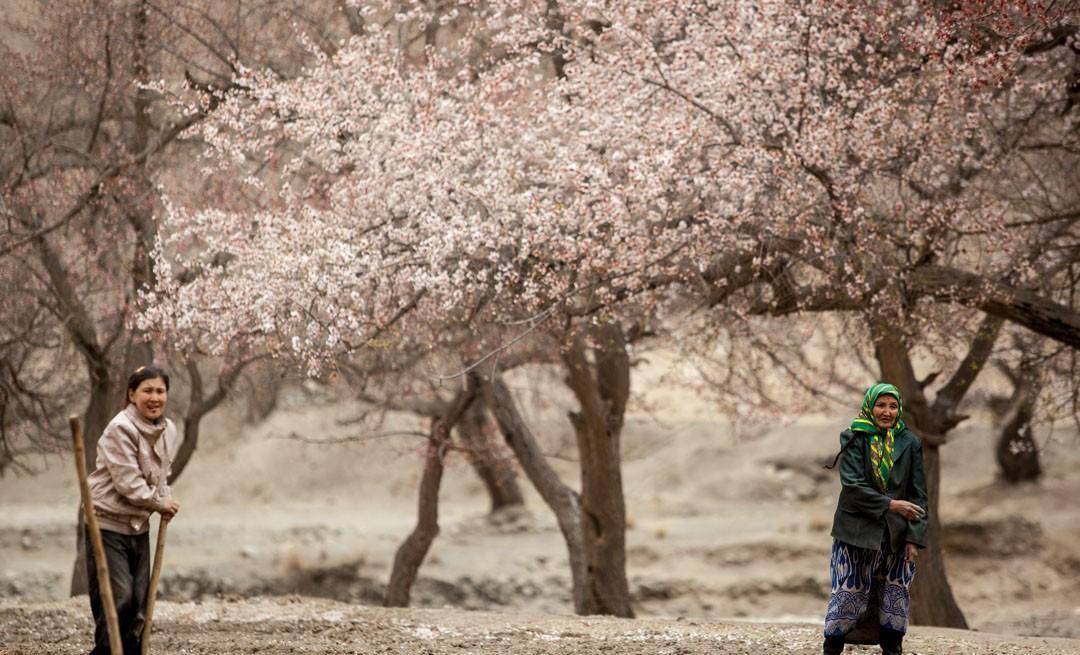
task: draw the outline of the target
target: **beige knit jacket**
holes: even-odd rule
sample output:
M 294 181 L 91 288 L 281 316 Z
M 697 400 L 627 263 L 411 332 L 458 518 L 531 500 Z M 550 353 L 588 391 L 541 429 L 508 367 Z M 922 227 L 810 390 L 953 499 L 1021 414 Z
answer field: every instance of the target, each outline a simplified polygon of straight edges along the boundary
M 170 419 L 164 418 L 156 423 L 151 423 L 141 416 L 133 404 L 128 404 L 126 408 L 115 416 L 105 429 L 97 445 L 96 467 L 88 479 L 93 506 L 102 529 L 128 534 L 141 534 L 149 529 L 149 518 L 152 513 L 161 509 L 163 499 L 171 497 L 171 491 L 167 483 L 178 442 L 176 426 Z

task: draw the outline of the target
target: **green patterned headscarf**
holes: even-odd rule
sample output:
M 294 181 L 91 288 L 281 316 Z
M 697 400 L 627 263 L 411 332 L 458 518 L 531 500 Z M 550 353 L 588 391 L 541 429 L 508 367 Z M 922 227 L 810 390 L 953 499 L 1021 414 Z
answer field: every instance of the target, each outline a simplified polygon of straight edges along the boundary
M 863 432 L 868 434 L 871 451 L 871 462 L 875 479 L 881 490 L 886 490 L 893 463 L 893 449 L 896 435 L 903 431 L 905 427 L 901 418 L 903 411 L 902 397 L 898 388 L 889 383 L 879 382 L 866 390 L 859 415 L 852 422 L 850 428 L 853 432 Z M 895 424 L 888 431 L 882 431 L 876 424 L 873 418 L 872 409 L 881 395 L 886 395 L 895 397 L 899 406 Z

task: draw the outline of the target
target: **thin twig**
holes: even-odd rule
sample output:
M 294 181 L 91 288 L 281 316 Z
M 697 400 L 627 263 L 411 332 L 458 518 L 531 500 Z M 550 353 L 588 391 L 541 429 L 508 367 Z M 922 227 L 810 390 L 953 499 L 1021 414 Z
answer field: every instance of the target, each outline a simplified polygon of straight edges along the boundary
M 510 348 L 530 334 L 538 327 L 553 313 L 558 304 L 554 303 L 548 309 L 534 317 L 533 322 L 528 328 L 511 340 L 489 352 L 479 359 L 464 369 L 451 375 L 437 376 L 436 379 L 443 381 L 457 378 L 466 375 L 489 359 Z

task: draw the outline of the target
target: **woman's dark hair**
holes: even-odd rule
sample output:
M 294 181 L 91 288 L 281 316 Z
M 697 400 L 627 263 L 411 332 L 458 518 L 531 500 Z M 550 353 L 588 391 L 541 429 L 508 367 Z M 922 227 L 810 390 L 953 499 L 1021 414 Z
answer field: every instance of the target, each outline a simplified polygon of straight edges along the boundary
M 135 391 L 143 381 L 156 378 L 162 379 L 168 391 L 170 383 L 169 375 L 161 368 L 156 365 L 152 364 L 138 368 L 129 376 L 127 387 L 128 393 Z

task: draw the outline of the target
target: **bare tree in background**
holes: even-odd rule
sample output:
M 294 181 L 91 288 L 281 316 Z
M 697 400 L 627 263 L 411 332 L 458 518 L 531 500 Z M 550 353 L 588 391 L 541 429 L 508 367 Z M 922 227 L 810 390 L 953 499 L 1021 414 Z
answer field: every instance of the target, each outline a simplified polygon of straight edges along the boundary
M 3 20 L 0 128 L 0 219 L 0 276 L 6 285 L 0 341 L 0 399 L 0 473 L 10 467 L 24 467 L 28 454 L 66 449 L 63 420 L 78 407 L 84 416 L 87 465 L 94 466 L 97 439 L 113 414 L 124 406 L 126 377 L 136 365 L 168 359 L 190 383 L 190 397 L 175 401 L 182 408 L 185 441 L 174 477 L 180 474 L 197 444 L 200 420 L 220 403 L 249 358 L 241 354 L 225 364 L 210 390 L 195 359 L 173 358 L 165 348 L 155 351 L 131 322 L 140 295 L 156 283 L 151 257 L 158 235 L 159 192 L 162 186 L 196 194 L 220 192 L 220 187 L 199 188 L 196 177 L 180 172 L 198 158 L 199 144 L 184 133 L 217 106 L 213 99 L 197 112 L 179 112 L 153 88 L 159 80 L 182 80 L 207 92 L 228 87 L 241 63 L 267 65 L 285 73 L 295 71 L 304 56 L 294 39 L 274 39 L 295 32 L 294 20 L 311 29 L 315 43 L 329 48 L 350 29 L 338 6 L 294 2 L 236 3 L 234 11 L 214 3 L 161 4 L 147 0 L 112 0 L 104 3 L 77 0 L 49 7 L 48 12 L 9 13 Z M 85 591 L 81 522 L 71 593 Z
M 1009 484 L 1038 480 L 1042 475 L 1039 447 L 1033 435 L 1032 427 L 1040 386 L 1037 372 L 1031 364 L 1025 362 L 1015 369 L 1000 361 L 999 368 L 1013 386 L 1013 393 L 1003 400 L 997 413 L 1000 427 L 995 452 L 1001 478 Z

